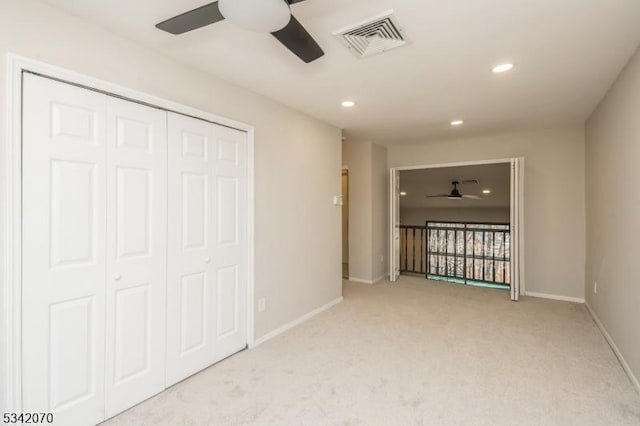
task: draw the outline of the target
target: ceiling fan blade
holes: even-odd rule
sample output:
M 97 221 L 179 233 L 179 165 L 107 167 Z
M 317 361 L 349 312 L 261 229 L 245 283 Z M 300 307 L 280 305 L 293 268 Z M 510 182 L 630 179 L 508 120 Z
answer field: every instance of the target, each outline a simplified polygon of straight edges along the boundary
M 220 12 L 217 1 L 216 1 L 181 14 L 157 24 L 156 27 L 160 29 L 175 35 L 180 34 L 194 30 L 214 23 L 225 19 L 223 15 Z
M 448 194 L 441 194 L 437 195 L 428 195 L 424 197 L 426 198 L 438 198 L 447 197 L 450 195 Z
M 293 15 L 290 21 L 283 29 L 270 33 L 293 53 L 306 63 L 312 62 L 324 55 L 324 52 L 313 38 Z
M 484 198 L 481 197 L 476 195 L 462 195 L 463 198 L 472 199 L 480 200 Z

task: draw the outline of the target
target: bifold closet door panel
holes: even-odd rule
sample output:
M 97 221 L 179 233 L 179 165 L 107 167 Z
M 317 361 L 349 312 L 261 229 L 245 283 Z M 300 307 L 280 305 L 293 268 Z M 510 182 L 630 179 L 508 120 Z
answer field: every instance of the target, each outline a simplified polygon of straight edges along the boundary
M 247 341 L 248 242 L 248 194 L 247 133 L 242 131 L 214 124 L 216 141 L 214 154 L 215 162 L 214 212 L 213 222 L 214 226 L 213 255 L 215 296 L 216 328 L 213 334 L 216 362 L 246 347 Z
M 247 249 L 247 140 L 246 133 L 185 116 L 169 113 L 169 225 L 168 292 L 167 387 L 246 347 Z
M 168 112 L 169 157 L 168 178 L 169 221 L 168 234 L 167 315 L 167 362 L 166 383 L 167 387 L 203 369 L 215 361 L 215 350 L 211 336 L 216 324 L 216 317 L 213 308 L 215 302 L 213 253 L 212 246 L 215 237 L 213 223 L 214 206 L 212 192 L 214 181 L 214 163 L 212 155 L 215 150 L 214 128 L 210 123 Z
M 166 128 L 167 112 L 112 97 L 107 98 L 107 223 L 106 336 L 106 366 L 105 370 L 106 400 L 106 416 L 110 417 L 148 398 L 164 389 L 165 379 L 166 307 L 167 193 L 167 133 Z
M 94 424 L 104 420 L 105 323 L 106 217 L 106 96 L 66 84 L 24 73 L 23 104 L 23 138 L 22 297 L 22 344 L 23 412 L 53 412 L 57 424 L 80 425 Z

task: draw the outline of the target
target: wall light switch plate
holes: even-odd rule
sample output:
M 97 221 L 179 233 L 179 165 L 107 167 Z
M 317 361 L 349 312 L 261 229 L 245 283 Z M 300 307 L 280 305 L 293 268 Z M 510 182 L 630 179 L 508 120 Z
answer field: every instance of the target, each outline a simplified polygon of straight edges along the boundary
M 594 285 L 593 290 L 594 294 L 597 294 L 597 281 L 594 281 Z
M 260 298 L 258 301 L 258 312 L 264 312 L 266 309 L 266 299 L 264 298 Z
M 334 195 L 333 200 L 333 204 L 336 206 L 342 206 L 343 204 L 343 196 L 341 195 Z

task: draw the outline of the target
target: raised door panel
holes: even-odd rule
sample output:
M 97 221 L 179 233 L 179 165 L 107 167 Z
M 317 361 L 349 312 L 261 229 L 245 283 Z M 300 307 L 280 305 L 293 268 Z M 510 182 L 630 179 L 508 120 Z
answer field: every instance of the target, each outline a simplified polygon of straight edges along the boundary
M 167 333 L 167 387 L 203 369 L 215 362 L 214 334 L 216 329 L 215 281 L 216 273 L 213 263 L 215 212 L 213 208 L 215 195 L 214 177 L 215 163 L 215 137 L 213 125 L 204 121 L 169 113 L 168 122 L 169 146 L 169 178 L 168 291 L 167 312 L 168 316 Z
M 50 162 L 50 246 L 51 268 L 71 267 L 94 262 L 96 253 L 96 216 L 97 190 L 96 163 L 59 160 L 55 159 Z
M 246 347 L 247 312 L 248 263 L 247 172 L 247 133 L 238 130 L 216 125 L 215 190 L 215 245 L 213 258 L 215 267 L 216 305 L 217 326 L 214 337 L 217 359 L 222 359 Z
M 49 390 L 49 406 L 52 411 L 57 411 L 72 407 L 80 402 L 92 398 L 96 393 L 97 372 L 95 363 L 96 355 L 95 302 L 92 296 L 83 298 L 55 303 L 49 306 L 49 333 L 50 343 L 48 364 L 50 365 Z
M 151 322 L 152 306 L 152 288 L 150 284 L 145 284 L 135 287 L 118 290 L 115 297 L 115 310 L 114 363 L 114 384 L 118 386 L 141 375 L 149 373 L 152 367 L 151 360 L 151 346 L 152 334 L 154 326 Z
M 240 316 L 239 295 L 238 264 L 233 266 L 221 267 L 217 271 L 217 313 L 218 321 L 216 338 L 221 339 L 234 334 L 239 331 Z
M 184 276 L 181 278 L 180 299 L 180 356 L 184 356 L 199 349 L 204 347 L 207 343 L 207 323 L 206 318 L 208 314 L 206 301 L 207 299 L 207 291 L 206 287 L 207 277 L 207 273 L 198 273 Z
M 153 230 L 152 213 L 153 208 L 152 179 L 153 169 L 123 167 L 116 167 L 116 195 L 116 255 L 118 260 L 151 255 L 151 234 Z
M 216 203 L 217 207 L 216 217 L 217 225 L 217 246 L 220 248 L 227 246 L 237 247 L 240 243 L 239 238 L 239 226 L 241 225 L 239 214 L 239 205 L 241 196 L 239 193 L 239 182 L 240 178 L 236 176 L 218 176 L 217 179 Z
M 164 390 L 166 329 L 166 308 L 167 154 L 166 112 L 115 98 L 107 98 L 107 231 L 106 380 L 106 416 L 110 417 Z
M 58 424 L 83 425 L 104 421 L 104 363 L 105 248 L 106 162 L 106 96 L 34 75 L 25 73 L 23 99 L 23 189 L 22 342 L 23 412 L 52 412 Z
M 207 229 L 209 225 L 208 208 L 208 184 L 209 176 L 204 173 L 193 173 L 185 172 L 181 174 L 182 182 L 182 218 L 181 223 L 183 250 L 206 250 L 207 246 Z

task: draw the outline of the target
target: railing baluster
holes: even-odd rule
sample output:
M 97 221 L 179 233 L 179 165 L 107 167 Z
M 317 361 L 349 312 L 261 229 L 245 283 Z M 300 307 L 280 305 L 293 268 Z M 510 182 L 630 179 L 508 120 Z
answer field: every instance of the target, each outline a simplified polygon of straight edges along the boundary
M 476 278 L 476 255 L 475 257 L 476 249 L 476 233 L 474 229 L 473 234 L 473 242 L 472 247 L 473 253 L 473 268 L 472 272 L 473 280 L 477 279 Z
M 407 245 L 408 231 L 409 230 L 405 229 L 405 270 L 409 269 L 408 268 L 407 260 L 408 256 L 408 249 Z
M 430 247 L 431 239 L 429 228 L 426 231 L 426 242 L 427 246 L 426 257 L 426 274 L 424 275 L 428 275 L 431 271 L 431 260 L 429 255 L 430 251 Z
M 502 275 L 502 283 L 506 283 L 506 261 L 505 263 L 506 255 L 506 234 L 507 233 L 503 232 L 502 243 L 502 260 L 503 258 L 502 265 L 503 272 Z
M 444 252 L 445 254 L 444 259 L 445 263 L 444 268 L 444 275 L 449 275 L 448 266 L 448 237 L 449 235 L 448 230 L 444 229 L 445 237 L 445 248 Z
M 464 264 L 463 279 L 465 284 L 468 276 L 467 265 L 467 231 L 466 226 L 465 224 L 465 229 L 463 233 L 464 237 Z
M 486 234 L 483 230 L 482 235 L 482 279 L 484 282 L 485 278 L 485 259 L 484 261 L 485 255 L 485 238 Z
M 415 250 L 416 246 L 415 241 L 415 228 L 412 228 L 412 271 L 415 271 Z
M 420 229 L 420 273 L 424 272 L 423 271 L 423 267 L 424 249 L 424 230 L 422 229 Z
M 495 237 L 496 233 L 497 232 L 493 231 L 492 236 L 492 281 L 495 282 L 495 274 L 496 276 L 495 269 Z

